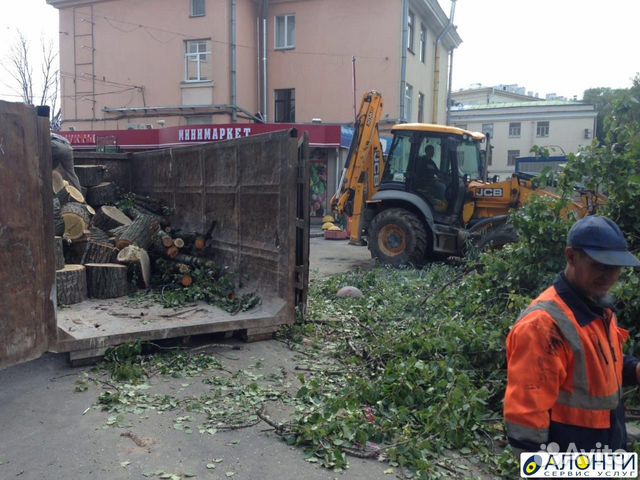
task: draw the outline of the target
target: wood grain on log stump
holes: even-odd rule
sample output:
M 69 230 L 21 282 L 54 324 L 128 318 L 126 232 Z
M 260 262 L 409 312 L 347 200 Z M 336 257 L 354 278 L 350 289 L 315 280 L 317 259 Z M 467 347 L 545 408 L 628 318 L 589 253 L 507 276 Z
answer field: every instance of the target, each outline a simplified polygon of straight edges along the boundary
M 156 233 L 159 229 L 159 225 L 156 219 L 150 216 L 139 216 L 128 226 L 119 233 L 116 237 L 116 246 L 118 249 L 122 249 L 129 245 L 136 245 L 146 250 L 151 244 Z
M 124 264 L 128 265 L 129 271 L 129 279 L 134 280 L 137 285 L 145 288 L 149 288 L 151 274 L 150 265 L 150 260 L 147 251 L 135 245 L 130 245 L 120 251 L 117 256 L 117 261 Z
M 175 238 L 173 241 L 174 244 L 177 248 L 182 249 L 185 245 L 185 243 L 183 239 L 181 238 Z
M 102 264 L 89 263 L 85 265 L 88 293 L 90 298 L 112 298 L 124 296 L 128 294 L 127 267 L 123 265 L 110 263 Z
M 160 237 L 162 245 L 165 248 L 170 248 L 174 243 L 173 238 L 167 233 L 163 230 L 161 229 L 157 231 L 157 236 Z
M 71 240 L 76 240 L 84 235 L 85 230 L 87 230 L 91 221 L 91 215 L 87 208 L 87 206 L 76 202 L 70 202 L 63 205 L 61 211 L 65 226 L 65 230 L 64 235 Z
M 63 238 L 60 236 L 54 236 L 54 247 L 55 269 L 58 270 L 63 269 L 65 265 L 64 253 L 63 244 Z
M 70 202 L 85 203 L 85 198 L 81 191 L 72 186 L 68 184 L 68 182 L 64 181 L 65 185 L 56 195 L 60 202 L 61 206 L 63 206 L 67 203 Z
M 59 305 L 69 305 L 81 302 L 87 299 L 87 284 L 85 267 L 81 265 L 76 265 L 70 264 L 61 269 L 56 271 L 56 280 L 57 300 Z
M 106 167 L 102 165 L 74 165 L 74 170 L 79 180 L 81 185 L 85 187 L 93 187 L 99 184 L 103 181 L 106 171 Z
M 105 205 L 110 205 L 115 204 L 118 198 L 117 188 L 115 184 L 111 182 L 103 182 L 95 186 L 89 188 L 86 196 L 88 204 L 96 208 Z
M 105 231 L 110 231 L 118 227 L 131 224 L 132 220 L 116 207 L 112 206 L 103 206 L 97 211 L 92 223 L 97 227 Z
M 54 195 L 61 191 L 64 187 L 65 186 L 65 182 L 62 176 L 58 171 L 54 170 L 52 172 L 52 186 Z
M 53 200 L 53 215 L 54 231 L 54 235 L 58 236 L 62 236 L 65 230 L 65 226 L 63 218 L 61 212 L 61 206 L 58 198 L 54 197 Z

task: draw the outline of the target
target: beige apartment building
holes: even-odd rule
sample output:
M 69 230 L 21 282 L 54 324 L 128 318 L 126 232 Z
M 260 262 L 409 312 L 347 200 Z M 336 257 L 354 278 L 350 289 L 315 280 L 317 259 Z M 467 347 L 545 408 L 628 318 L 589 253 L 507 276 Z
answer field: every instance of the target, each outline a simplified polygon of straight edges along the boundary
M 450 123 L 461 128 L 488 133 L 492 140 L 492 157 L 488 169 L 489 175 L 498 175 L 503 179 L 514 172 L 519 157 L 531 157 L 530 149 L 534 146 L 547 148 L 553 157 L 563 157 L 569 153 L 577 153 L 581 148 L 590 145 L 595 135 L 597 113 L 593 105 L 564 100 L 544 100 L 534 95 L 523 93 L 524 88 L 510 88 L 482 87 L 452 92 L 451 97 L 453 105 L 449 114 Z
M 384 94 L 386 120 L 389 124 L 401 121 L 445 122 L 449 54 L 462 40 L 436 0 L 45 0 L 59 10 L 63 130 L 84 131 L 245 122 L 259 118 L 267 122 L 308 123 L 350 123 L 354 115 L 354 92 L 357 106 L 363 93 L 374 88 Z
M 528 157 L 533 146 L 546 147 L 553 156 L 563 156 L 569 153 L 575 153 L 592 142 L 595 130 L 597 113 L 593 105 L 562 101 L 545 101 L 476 105 L 452 109 L 450 116 L 452 124 L 459 127 L 490 134 L 492 139 L 492 160 L 488 167 L 489 174 L 504 178 L 515 171 L 516 162 L 519 157 Z

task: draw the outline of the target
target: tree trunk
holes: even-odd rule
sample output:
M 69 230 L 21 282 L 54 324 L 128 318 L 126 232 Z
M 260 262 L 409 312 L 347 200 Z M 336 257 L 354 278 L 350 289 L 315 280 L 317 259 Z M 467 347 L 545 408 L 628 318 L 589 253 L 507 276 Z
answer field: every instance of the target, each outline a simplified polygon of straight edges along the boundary
M 55 268 L 56 270 L 60 270 L 65 267 L 65 263 L 63 245 L 63 238 L 60 236 L 54 236 L 54 246 Z
M 139 216 L 133 223 L 119 233 L 116 237 L 116 246 L 118 249 L 122 249 L 129 245 L 136 245 L 146 250 L 150 245 L 155 235 L 159 228 L 159 224 L 154 217 L 146 216 Z
M 58 198 L 54 197 L 53 200 L 53 213 L 54 231 L 54 235 L 59 236 L 63 236 L 65 229 L 65 224 L 61 212 L 61 206 Z
M 82 264 L 98 264 L 105 263 L 103 264 L 113 263 L 116 261 L 118 253 L 117 249 L 111 245 L 89 241 L 85 245 L 85 250 L 82 259 Z
M 127 267 L 123 265 L 109 263 L 105 264 L 99 264 L 89 263 L 85 265 L 86 269 L 87 285 L 89 297 L 94 298 L 112 298 L 124 296 L 128 294 Z
M 91 227 L 87 236 L 87 240 L 99 243 L 107 244 L 108 245 L 112 243 L 110 237 L 107 233 L 100 229 L 96 227 Z
M 126 247 L 118 253 L 117 258 L 118 262 L 128 265 L 129 269 L 129 277 L 135 284 L 144 288 L 149 288 L 151 274 L 150 265 L 150 260 L 147 251 L 134 245 L 131 245 Z
M 87 196 L 87 203 L 96 208 L 106 205 L 110 205 L 115 204 L 118 198 L 117 189 L 116 184 L 109 182 L 103 182 L 95 186 L 88 188 Z
M 131 219 L 124 214 L 121 210 L 113 206 L 102 206 L 97 212 L 93 220 L 93 224 L 97 227 L 105 231 L 110 231 L 118 227 L 131 224 L 132 223 Z
M 81 302 L 87 299 L 87 284 L 85 267 L 81 265 L 67 265 L 56 272 L 56 280 L 57 300 L 59 305 L 69 305 Z
M 62 207 L 61 211 L 65 226 L 65 230 L 64 235 L 71 240 L 76 240 L 80 238 L 88 228 L 91 220 L 91 215 L 86 206 L 79 203 L 69 202 Z
M 78 177 L 81 186 L 88 187 L 93 187 L 99 184 L 103 181 L 106 172 L 106 168 L 102 165 L 75 165 L 74 168 L 75 172 Z

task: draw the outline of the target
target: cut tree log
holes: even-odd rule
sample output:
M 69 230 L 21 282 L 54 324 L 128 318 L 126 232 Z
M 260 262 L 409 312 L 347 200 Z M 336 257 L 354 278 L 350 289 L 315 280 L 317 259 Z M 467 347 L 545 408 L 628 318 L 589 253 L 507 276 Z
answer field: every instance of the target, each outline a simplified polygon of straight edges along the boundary
M 188 287 L 192 285 L 193 283 L 193 279 L 191 276 L 191 275 L 186 274 L 181 278 L 180 282 L 183 287 Z
M 166 256 L 170 259 L 175 259 L 179 253 L 179 249 L 174 245 L 166 249 Z
M 62 236 L 65 230 L 65 226 L 63 218 L 61 212 L 61 206 L 58 198 L 54 197 L 53 200 L 53 215 L 54 231 L 54 235 L 58 236 Z
M 205 249 L 206 245 L 206 241 L 204 237 L 200 236 L 196 237 L 196 238 L 194 242 L 194 246 L 196 250 L 200 250 L 201 251 Z
M 169 248 L 173 246 L 174 245 L 174 241 L 170 235 L 163 230 L 161 229 L 157 231 L 157 236 L 160 237 L 161 242 L 163 247 L 165 248 Z
M 130 280 L 134 280 L 137 285 L 145 288 L 149 287 L 151 275 L 150 262 L 149 256 L 146 250 L 134 245 L 131 245 L 126 247 L 118 253 L 117 258 L 118 262 L 128 265 L 129 271 L 129 276 Z
M 126 209 L 126 213 L 134 220 L 140 216 L 146 216 L 153 217 L 157 221 L 160 226 L 164 227 L 170 224 L 167 218 L 150 210 L 148 210 L 142 207 L 137 206 Z
M 184 240 L 181 238 L 176 238 L 174 239 L 173 240 L 173 244 L 179 249 L 180 249 L 184 248 L 185 244 Z
M 54 236 L 54 246 L 55 268 L 56 270 L 60 270 L 64 268 L 65 264 L 63 244 L 63 238 L 60 236 Z
M 94 298 L 114 298 L 128 295 L 127 267 L 123 265 L 111 263 L 89 263 L 85 265 L 86 271 L 87 286 L 89 297 Z
M 219 268 L 217 264 L 213 261 L 202 258 L 180 253 L 173 259 L 177 262 L 182 263 L 191 267 L 196 268 L 202 268 L 211 269 L 218 272 Z
M 80 185 L 84 187 L 93 187 L 100 184 L 103 180 L 106 172 L 106 167 L 102 165 L 74 165 L 74 170 L 80 182 Z
M 52 172 L 52 186 L 54 195 L 58 194 L 64 187 L 65 185 L 65 181 L 62 176 L 58 171 L 54 170 Z
M 118 227 L 131 224 L 132 220 L 116 207 L 112 206 L 102 206 L 97 212 L 93 220 L 93 224 L 97 227 L 105 231 L 110 231 Z
M 83 236 L 85 231 L 89 227 L 91 220 L 91 215 L 86 205 L 74 202 L 70 202 L 61 207 L 61 212 L 65 226 L 64 236 L 72 240 L 76 240 Z
M 87 234 L 86 233 L 87 240 L 99 243 L 107 244 L 111 244 L 110 236 L 102 230 L 94 226 L 90 228 Z
M 139 216 L 116 236 L 116 246 L 118 249 L 122 249 L 129 245 L 136 245 L 146 250 L 151 244 L 156 233 L 159 229 L 159 225 L 156 219 L 150 216 Z
M 85 265 L 89 264 L 108 263 L 115 263 L 117 259 L 118 251 L 115 247 L 109 244 L 95 242 L 93 241 L 87 241 L 85 244 L 84 252 L 80 262 Z
M 88 204 L 96 208 L 106 205 L 110 205 L 115 204 L 118 198 L 117 186 L 111 182 L 103 182 L 95 186 L 89 188 L 86 196 Z
M 67 264 L 61 269 L 56 271 L 56 280 L 57 300 L 59 305 L 69 305 L 81 302 L 87 299 L 87 284 L 85 267 L 82 265 Z
M 85 198 L 81 191 L 72 186 L 68 184 L 68 182 L 64 181 L 65 185 L 56 195 L 60 202 L 61 206 L 63 206 L 67 203 L 70 202 L 85 203 Z

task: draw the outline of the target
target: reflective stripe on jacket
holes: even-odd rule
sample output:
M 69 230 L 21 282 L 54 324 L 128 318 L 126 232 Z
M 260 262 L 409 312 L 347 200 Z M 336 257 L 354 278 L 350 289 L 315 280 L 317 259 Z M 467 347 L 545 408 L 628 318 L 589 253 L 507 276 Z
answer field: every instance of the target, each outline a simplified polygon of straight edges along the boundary
M 513 445 L 524 448 L 536 446 L 536 452 L 541 444 L 557 440 L 549 432 L 557 424 L 588 429 L 610 429 L 612 421 L 612 412 L 618 408 L 621 402 L 623 363 L 622 345 L 628 337 L 628 333 L 617 326 L 615 315 L 608 309 L 605 314 L 607 318 L 592 321 L 581 326 L 572 310 L 558 293 L 554 285 L 542 293 L 521 315 L 507 338 L 508 383 L 505 395 L 504 413 L 508 437 Z

